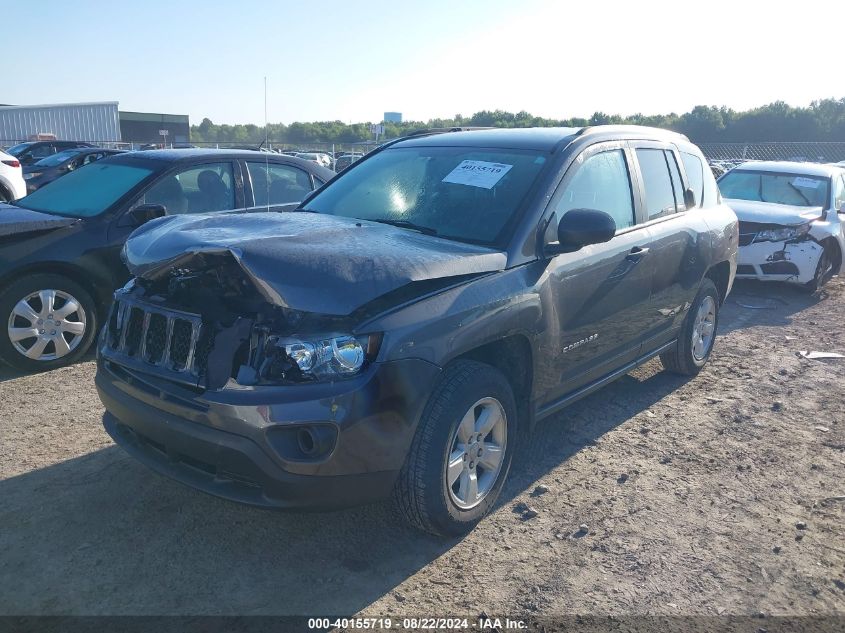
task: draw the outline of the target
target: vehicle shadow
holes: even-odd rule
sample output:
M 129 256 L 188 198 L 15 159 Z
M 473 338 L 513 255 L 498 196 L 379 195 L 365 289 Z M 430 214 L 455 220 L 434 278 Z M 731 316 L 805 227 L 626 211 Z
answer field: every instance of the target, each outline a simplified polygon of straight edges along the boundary
M 386 503 L 340 512 L 317 514 L 275 513 L 218 500 L 156 475 L 113 446 L 77 458 L 0 481 L 0 551 L 4 552 L 0 570 L 0 614 L 202 614 L 253 615 L 354 614 L 395 589 L 403 581 L 459 543 L 460 539 L 438 539 L 403 526 Z M 520 446 L 509 482 L 497 506 L 503 512 L 540 478 L 615 427 L 627 422 L 684 383 L 685 379 L 660 371 L 656 361 L 540 424 L 531 439 Z
M 842 292 L 843 281 L 835 278 L 817 293 L 811 293 L 793 284 L 770 282 L 760 282 L 752 280 L 737 280 L 720 314 L 719 333 L 724 334 L 751 326 L 785 326 L 791 324 L 797 314 L 827 299 L 830 294 Z
M 23 372 L 12 368 L 0 362 L 0 384 L 7 381 L 38 373 L 46 373 L 54 370 L 46 370 L 43 372 Z M 96 360 L 96 350 L 93 348 L 80 359 L 70 366 Z

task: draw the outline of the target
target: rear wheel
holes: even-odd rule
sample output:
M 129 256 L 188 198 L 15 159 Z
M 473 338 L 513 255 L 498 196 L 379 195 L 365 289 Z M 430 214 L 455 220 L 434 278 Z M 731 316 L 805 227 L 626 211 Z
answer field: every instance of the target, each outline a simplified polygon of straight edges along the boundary
M 75 362 L 87 352 L 97 330 L 97 318 L 95 306 L 89 293 L 77 283 L 61 275 L 39 273 L 24 277 L 12 283 L 0 292 L 0 321 L 6 325 L 5 332 L 0 338 L 0 360 L 20 371 L 36 371 L 56 368 Z
M 517 432 L 517 412 L 511 387 L 503 374 L 491 366 L 473 361 L 457 361 L 446 368 L 426 407 L 394 491 L 394 501 L 405 520 L 413 526 L 436 535 L 459 535 L 470 531 L 489 511 L 495 502 L 507 477 Z
M 0 203 L 12 202 L 12 197 L 11 193 L 6 190 L 1 184 L 0 187 Z
M 694 376 L 703 368 L 711 354 L 716 335 L 719 311 L 719 294 L 712 280 L 705 278 L 694 301 L 687 314 L 676 345 L 668 351 L 661 354 L 660 357 L 665 369 L 677 374 Z

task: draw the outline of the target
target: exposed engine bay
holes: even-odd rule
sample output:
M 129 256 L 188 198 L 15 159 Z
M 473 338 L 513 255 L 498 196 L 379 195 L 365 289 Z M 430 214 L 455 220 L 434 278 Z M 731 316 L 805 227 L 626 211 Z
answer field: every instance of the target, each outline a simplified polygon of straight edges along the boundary
M 175 268 L 152 279 L 138 278 L 116 293 L 103 353 L 117 363 L 163 376 L 200 389 L 220 389 L 232 378 L 242 385 L 299 383 L 317 379 L 302 370 L 306 365 L 291 358 L 289 352 L 298 332 L 333 332 L 350 331 L 350 318 L 316 315 L 268 303 L 234 260 L 225 254 L 199 254 L 192 258 L 189 267 Z

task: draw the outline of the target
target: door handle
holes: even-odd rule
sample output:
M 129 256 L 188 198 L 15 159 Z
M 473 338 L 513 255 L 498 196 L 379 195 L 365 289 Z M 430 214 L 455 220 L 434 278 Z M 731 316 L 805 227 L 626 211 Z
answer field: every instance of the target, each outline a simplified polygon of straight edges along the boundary
M 626 257 L 627 261 L 638 262 L 649 252 L 649 247 L 642 247 L 634 246 Z

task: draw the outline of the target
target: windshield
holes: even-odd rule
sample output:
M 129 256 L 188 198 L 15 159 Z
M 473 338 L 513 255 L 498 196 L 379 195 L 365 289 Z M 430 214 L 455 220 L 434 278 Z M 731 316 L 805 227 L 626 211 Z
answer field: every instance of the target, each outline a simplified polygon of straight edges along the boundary
M 84 150 L 78 149 L 73 149 L 71 150 L 66 150 L 42 159 L 36 162 L 33 166 L 40 167 L 54 167 L 72 158 L 82 152 Z
M 818 176 L 809 176 L 797 174 L 740 170 L 735 169 L 723 176 L 718 183 L 720 191 L 725 198 L 807 207 L 826 207 L 829 195 L 828 190 L 829 178 Z
M 84 169 L 75 170 L 15 202 L 16 206 L 58 215 L 74 217 L 93 217 L 102 213 L 129 191 L 152 173 L 153 169 L 131 165 L 101 161 L 89 165 Z
M 411 228 L 415 226 L 440 236 L 463 241 L 491 244 L 500 242 L 503 234 L 516 218 L 516 212 L 547 160 L 539 152 L 458 147 L 389 148 L 367 159 L 335 180 L 307 203 L 308 210 L 339 216 L 403 224 Z
M 23 143 L 15 145 L 5 150 L 7 154 L 8 153 L 14 156 L 18 156 L 25 150 L 34 143 L 28 142 L 27 143 Z

